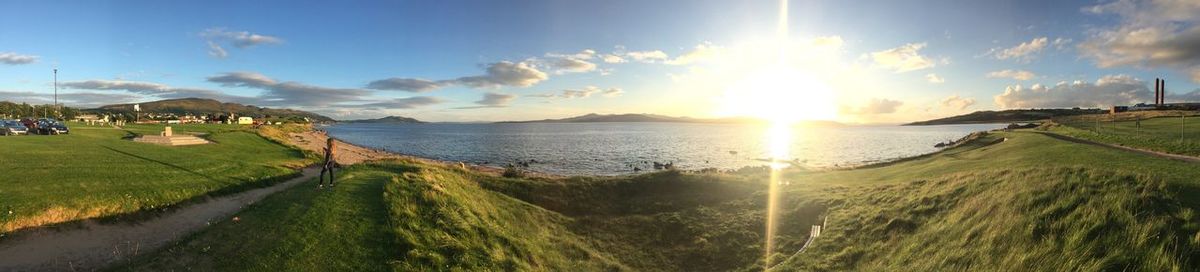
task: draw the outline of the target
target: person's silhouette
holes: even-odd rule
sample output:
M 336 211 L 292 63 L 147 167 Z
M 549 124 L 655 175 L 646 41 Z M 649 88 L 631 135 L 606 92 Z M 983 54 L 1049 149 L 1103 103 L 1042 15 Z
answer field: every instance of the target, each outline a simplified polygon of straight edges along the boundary
M 328 172 L 329 174 L 329 183 L 330 187 L 334 187 L 334 168 L 336 164 L 334 156 L 335 146 L 335 140 L 332 138 L 327 138 L 327 145 L 324 149 L 325 155 L 324 161 L 320 175 L 318 186 L 318 188 L 324 188 L 324 181 L 325 173 Z

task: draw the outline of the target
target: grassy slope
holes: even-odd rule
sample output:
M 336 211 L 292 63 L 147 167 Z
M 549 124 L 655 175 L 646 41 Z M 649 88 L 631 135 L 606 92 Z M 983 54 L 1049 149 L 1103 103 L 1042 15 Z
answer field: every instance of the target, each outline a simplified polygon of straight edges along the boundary
M 1200 247 L 1200 230 L 1195 214 L 1200 205 L 1195 198 L 1200 173 L 1193 164 L 1064 142 L 1028 132 L 989 135 L 1010 139 L 996 145 L 952 150 L 932 157 L 881 168 L 797 175 L 792 178 L 806 180 L 789 188 L 790 193 L 820 199 L 830 205 L 829 226 L 811 249 L 780 266 L 781 270 L 929 270 L 934 268 L 956 270 L 1121 270 L 1166 271 L 1195 269 Z
M 599 253 L 562 226 L 570 219 L 480 187 L 477 179 L 496 179 L 452 169 L 407 162 L 384 162 L 351 167 L 335 190 L 316 191 L 315 180 L 268 198 L 239 213 L 239 221 L 224 221 L 170 248 L 115 269 L 157 271 L 186 269 L 228 271 L 282 269 L 286 271 L 385 271 L 475 271 L 483 269 L 560 271 L 567 270 L 620 270 L 625 269 L 604 254 Z
M 0 137 L 0 171 L 4 177 L 0 181 L 0 232 L 9 231 L 17 228 L 114 215 L 166 206 L 206 194 L 234 191 L 297 173 L 292 168 L 306 163 L 302 153 L 267 140 L 250 132 L 215 126 L 179 127 L 181 131 L 193 130 L 213 133 L 206 137 L 218 144 L 196 146 L 168 147 L 145 144 L 122 140 L 129 132 L 112 128 L 92 127 L 75 124 L 70 135 Z M 139 134 L 162 129 L 136 126 L 129 129 Z
M 478 176 L 468 172 L 408 162 L 393 162 L 352 168 L 352 183 L 384 185 L 361 191 L 344 187 L 330 198 L 313 192 L 310 184 L 270 198 L 241 213 L 244 218 L 264 217 L 263 221 L 224 222 L 161 254 L 148 256 L 132 268 L 163 270 L 187 267 L 236 269 L 282 267 L 300 270 L 339 268 L 368 263 L 362 270 L 594 270 L 689 271 L 762 270 L 764 172 L 746 171 L 734 174 L 683 174 L 667 172 L 633 177 L 550 180 L 507 179 Z M 1150 271 L 1195 270 L 1200 247 L 1200 225 L 1196 216 L 1199 173 L 1192 164 L 1061 141 L 1031 132 L 998 133 L 938 154 L 886 166 L 845 171 L 787 173 L 780 215 L 781 233 L 774 257 L 780 270 L 914 270 L 1131 270 Z M 333 202 L 386 208 L 386 215 L 372 212 L 350 218 L 326 208 Z M 829 226 L 807 251 L 795 255 L 812 225 L 818 223 L 827 214 Z M 337 254 L 339 258 L 324 258 L 308 248 L 339 248 L 387 254 Z M 354 238 L 325 240 L 319 237 L 373 237 L 393 243 L 363 243 Z M 371 228 L 336 228 L 329 225 L 371 223 Z M 383 216 L 388 232 L 379 234 L 379 216 Z M 208 262 L 178 262 L 193 259 L 213 260 Z

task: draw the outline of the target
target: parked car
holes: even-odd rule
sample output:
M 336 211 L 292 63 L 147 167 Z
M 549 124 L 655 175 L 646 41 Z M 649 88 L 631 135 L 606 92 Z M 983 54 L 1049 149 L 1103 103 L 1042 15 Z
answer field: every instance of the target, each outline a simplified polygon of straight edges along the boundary
M 28 129 L 22 124 L 18 121 L 14 120 L 8 121 L 0 120 L 0 135 L 24 135 L 28 133 Z
M 27 119 L 23 119 L 19 122 L 24 125 L 26 128 L 32 132 L 36 133 L 37 123 L 35 120 L 26 118 Z
M 69 134 L 69 130 L 66 125 L 54 119 L 42 118 L 37 120 L 35 130 L 37 134 L 48 135 Z

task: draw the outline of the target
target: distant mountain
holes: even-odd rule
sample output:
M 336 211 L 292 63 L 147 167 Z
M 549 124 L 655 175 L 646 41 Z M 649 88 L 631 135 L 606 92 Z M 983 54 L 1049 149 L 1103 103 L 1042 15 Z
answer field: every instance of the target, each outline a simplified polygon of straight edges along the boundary
M 653 114 L 598 114 L 593 113 L 585 115 L 559 119 L 550 119 L 526 121 L 508 121 L 499 123 L 582 123 L 605 122 L 659 122 L 682 123 L 755 123 L 766 122 L 761 119 L 746 117 L 735 117 L 707 119 L 686 117 L 676 117 Z M 801 123 L 813 125 L 841 125 L 840 123 L 829 121 L 806 121 Z
M 991 111 L 977 111 L 972 113 L 950 117 L 910 123 L 904 125 L 933 125 L 956 124 L 997 123 L 1044 120 L 1055 117 L 1076 115 L 1106 113 L 1101 109 L 1013 109 L 1015 110 Z
M 341 121 L 339 122 L 350 123 L 388 123 L 392 124 L 411 123 L 427 123 L 422 121 L 412 118 L 397 116 L 388 116 L 383 118 L 371 119 L 353 120 Z
M 584 115 L 559 119 L 550 119 L 523 121 L 505 121 L 499 123 L 576 123 L 599 122 L 700 122 L 700 119 L 684 117 L 675 117 L 651 114 L 598 114 L 593 113 Z
M 330 122 L 334 119 L 322 115 L 310 112 L 290 109 L 277 109 L 260 107 L 235 103 L 224 103 L 213 99 L 191 98 L 181 98 L 139 103 L 108 105 L 84 111 L 89 112 L 103 112 L 126 113 L 133 112 L 133 104 L 139 104 L 142 112 L 204 115 L 211 114 L 227 114 L 231 113 L 241 116 L 260 118 L 268 116 L 285 118 L 292 117 L 305 117 L 314 122 Z

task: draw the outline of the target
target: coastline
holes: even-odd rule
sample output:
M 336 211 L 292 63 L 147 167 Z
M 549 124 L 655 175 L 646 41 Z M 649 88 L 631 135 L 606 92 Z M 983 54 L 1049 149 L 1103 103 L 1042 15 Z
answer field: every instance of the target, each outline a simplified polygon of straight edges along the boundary
M 414 156 L 360 146 L 335 137 L 334 140 L 338 142 L 335 152 L 335 161 L 341 165 L 351 165 L 369 161 L 392 159 L 403 159 L 438 165 L 462 168 L 492 176 L 501 176 L 506 169 L 495 166 L 489 166 L 457 161 L 450 161 Z M 329 137 L 325 130 L 312 129 L 302 132 L 288 133 L 288 143 L 298 148 L 319 154 L 323 154 L 324 144 Z M 555 179 L 566 178 L 566 176 L 521 169 L 529 177 L 548 178 Z
M 339 143 L 335 161 L 343 165 L 350 165 L 365 161 L 388 159 L 404 159 L 446 166 L 458 167 L 479 172 L 493 176 L 500 176 L 506 171 L 504 167 L 493 165 L 485 165 L 462 161 L 445 160 L 400 153 L 381 149 L 367 147 L 349 142 L 340 138 L 334 137 Z M 890 158 L 867 160 L 839 165 L 816 166 L 804 165 L 792 162 L 792 166 L 811 171 L 825 171 L 850 170 L 864 168 L 871 168 L 924 157 L 940 153 L 954 146 L 949 146 L 924 153 Z M 289 133 L 287 139 L 289 144 L 317 154 L 323 154 L 324 143 L 329 136 L 328 131 L 317 127 L 313 127 L 303 132 L 297 133 Z M 641 174 L 657 172 L 655 170 L 611 175 L 581 174 L 557 174 L 532 170 L 524 168 L 519 168 L 526 176 L 543 178 L 560 179 L 577 176 L 590 177 L 602 177 L 633 176 Z M 678 171 L 700 173 L 707 172 L 734 172 L 749 167 L 765 166 L 765 164 L 728 168 L 674 169 Z M 973 131 L 959 139 L 950 141 L 960 144 L 976 133 L 994 131 L 996 128 Z

